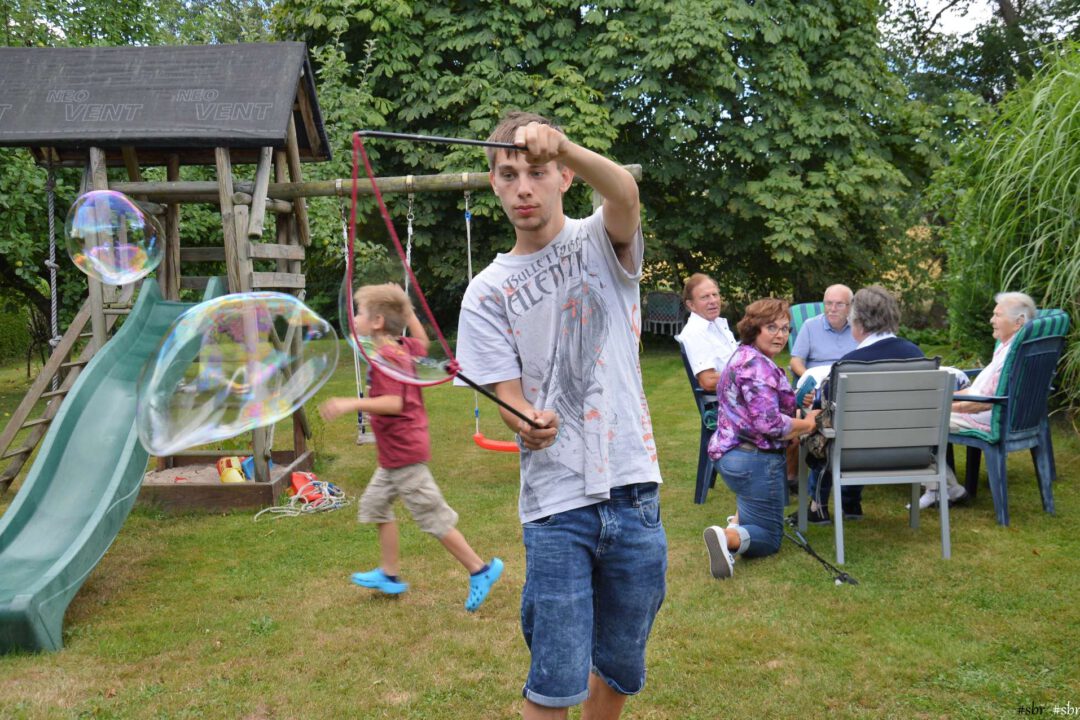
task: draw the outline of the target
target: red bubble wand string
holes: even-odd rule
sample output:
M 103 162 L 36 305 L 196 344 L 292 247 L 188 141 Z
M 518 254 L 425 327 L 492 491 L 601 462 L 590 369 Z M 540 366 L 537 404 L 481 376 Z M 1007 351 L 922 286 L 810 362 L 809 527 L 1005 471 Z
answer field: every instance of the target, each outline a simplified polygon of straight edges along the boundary
M 346 288 L 352 289 L 359 181 L 359 166 L 362 161 L 376 201 L 388 232 L 423 311 L 428 319 L 447 358 L 447 377 L 434 380 L 407 379 L 401 378 L 403 382 L 424 386 L 439 384 L 455 377 L 534 428 L 541 427 L 536 422 L 502 400 L 489 390 L 470 379 L 461 372 L 453 353 L 430 309 L 426 299 L 409 263 L 381 194 L 362 140 L 363 136 L 377 137 L 444 144 L 462 144 L 516 150 L 523 149 L 515 144 L 463 139 L 364 130 L 353 133 L 353 160 L 350 216 L 348 230 L 348 245 L 346 263 Z M 352 298 L 346 301 L 348 329 L 361 353 L 370 365 L 374 364 L 356 334 Z

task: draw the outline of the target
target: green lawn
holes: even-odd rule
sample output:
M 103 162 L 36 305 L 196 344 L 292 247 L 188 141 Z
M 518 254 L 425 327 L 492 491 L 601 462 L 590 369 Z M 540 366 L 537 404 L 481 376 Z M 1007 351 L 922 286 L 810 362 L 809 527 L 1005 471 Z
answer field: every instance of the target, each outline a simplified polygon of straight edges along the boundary
M 483 451 L 473 446 L 472 392 L 443 386 L 427 392 L 434 442 L 433 472 L 461 519 L 459 527 L 482 556 L 501 555 L 507 573 L 478 614 L 465 613 L 466 576 L 439 544 L 406 519 L 402 524 L 403 569 L 412 589 L 398 599 L 381 597 L 350 585 L 348 574 L 378 564 L 375 529 L 355 524 L 353 507 L 323 515 L 252 522 L 253 513 L 171 516 L 137 508 L 68 611 L 63 652 L 0 657 L 0 718 L 516 718 L 529 657 L 519 631 L 518 603 L 524 567 L 516 505 L 516 456 Z M 701 532 L 733 511 L 732 495 L 720 484 L 702 506 L 692 504 L 699 423 L 675 346 L 651 342 L 641 358 L 664 474 L 663 511 L 670 544 L 668 594 L 649 645 L 649 681 L 643 694 L 629 702 L 624 718 L 707 719 L 733 717 L 979 718 L 1016 716 L 1020 705 L 1080 705 L 1080 579 L 1076 559 L 1080 552 L 1080 443 L 1071 428 L 1059 425 L 1055 437 L 1059 481 L 1055 488 L 1057 516 L 1042 513 L 1029 455 L 1017 452 L 1009 461 L 1011 528 L 997 527 L 986 481 L 973 505 L 952 512 L 953 560 L 942 561 L 936 511 L 925 513 L 919 531 L 907 528 L 906 487 L 869 487 L 864 495 L 865 521 L 845 524 L 849 571 L 860 585 L 836 587 L 820 565 L 788 542 L 777 557 L 738 563 L 733 581 L 717 582 L 710 577 Z M 313 418 L 319 475 L 358 496 L 374 466 L 374 447 L 354 445 L 355 421 L 345 418 L 329 426 Z M 0 376 L 0 409 L 10 412 L 20 395 L 17 367 Z M 354 392 L 347 349 L 337 373 L 319 397 Z M 823 556 L 833 559 L 832 528 L 812 527 L 807 536 Z M 493 406 L 481 406 L 486 435 L 503 438 Z

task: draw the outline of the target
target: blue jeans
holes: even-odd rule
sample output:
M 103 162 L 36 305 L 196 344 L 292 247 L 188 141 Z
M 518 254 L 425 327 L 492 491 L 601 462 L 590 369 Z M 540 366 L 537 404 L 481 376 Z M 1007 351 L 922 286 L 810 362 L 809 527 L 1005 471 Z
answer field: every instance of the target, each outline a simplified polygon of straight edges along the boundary
M 523 525 L 527 575 L 522 593 L 521 614 L 522 632 L 531 652 L 531 664 L 523 694 L 530 702 L 549 707 L 569 707 L 587 699 L 589 674 L 594 672 L 619 694 L 638 694 L 645 684 L 645 644 L 666 591 L 667 542 L 660 516 L 658 488 L 654 482 L 612 488 L 610 500 L 549 516 Z
M 742 542 L 737 554 L 752 558 L 778 553 L 783 535 L 784 509 L 787 494 L 786 479 L 786 459 L 784 454 L 752 452 L 736 448 L 724 454 L 716 464 L 724 482 L 735 494 Z

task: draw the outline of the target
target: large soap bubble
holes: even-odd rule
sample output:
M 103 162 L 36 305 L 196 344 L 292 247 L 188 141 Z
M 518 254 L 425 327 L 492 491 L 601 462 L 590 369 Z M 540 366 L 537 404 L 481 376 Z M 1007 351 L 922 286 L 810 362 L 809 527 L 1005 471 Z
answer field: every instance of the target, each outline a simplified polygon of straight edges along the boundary
M 230 438 L 254 428 L 273 424 L 297 410 L 325 383 L 336 367 L 338 347 L 332 326 L 295 297 L 272 291 L 228 295 L 198 304 L 179 317 L 143 371 L 137 387 L 137 422 L 141 441 L 150 453 L 163 457 L 191 447 Z
M 66 248 L 73 262 L 86 274 L 110 285 L 123 285 L 132 283 L 146 276 L 160 263 L 164 252 L 163 234 L 157 221 L 145 212 L 129 197 L 116 191 L 100 190 L 89 192 L 79 197 L 69 211 L 65 225 Z

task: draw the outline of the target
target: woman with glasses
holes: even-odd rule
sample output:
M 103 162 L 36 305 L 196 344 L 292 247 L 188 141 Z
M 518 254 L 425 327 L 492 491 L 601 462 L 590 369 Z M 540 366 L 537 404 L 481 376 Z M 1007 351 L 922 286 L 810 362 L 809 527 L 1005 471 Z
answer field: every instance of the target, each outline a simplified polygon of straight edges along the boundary
M 704 533 L 713 578 L 722 579 L 731 577 L 736 556 L 757 557 L 777 553 L 783 536 L 783 512 L 787 497 L 785 448 L 790 441 L 814 429 L 816 410 L 801 419 L 796 417 L 795 394 L 783 371 L 774 362 L 775 356 L 785 348 L 790 331 L 789 306 L 784 300 L 769 298 L 756 301 L 747 307 L 744 316 L 737 324 L 740 344 L 721 374 L 717 387 L 717 429 L 709 444 L 709 455 L 714 460 L 725 483 L 736 495 L 737 514 L 728 518 L 728 527 L 710 526 Z

